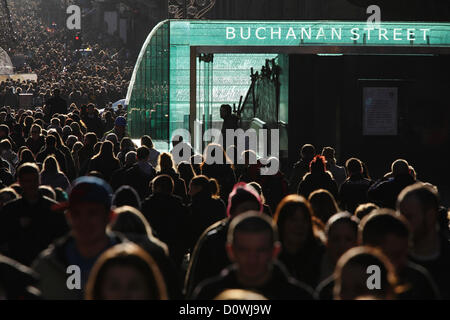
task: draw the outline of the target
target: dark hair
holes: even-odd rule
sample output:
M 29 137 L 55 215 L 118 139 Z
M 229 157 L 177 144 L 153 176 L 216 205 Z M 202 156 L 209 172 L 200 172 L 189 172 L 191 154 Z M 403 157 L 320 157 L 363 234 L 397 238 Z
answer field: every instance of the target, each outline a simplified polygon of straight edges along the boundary
M 146 146 L 150 149 L 152 149 L 154 146 L 153 142 L 150 136 L 146 135 L 145 135 L 141 137 L 141 145 Z
M 153 193 L 158 192 L 166 194 L 172 194 L 174 189 L 174 183 L 172 178 L 168 175 L 162 174 L 163 175 L 159 175 L 152 180 L 151 184 Z
M 304 144 L 301 149 L 301 156 L 304 158 L 310 158 L 314 157 L 315 153 L 315 147 L 311 144 Z
M 277 227 L 273 222 L 269 216 L 262 215 L 255 211 L 249 211 L 251 212 L 244 213 L 238 216 L 231 221 L 227 235 L 227 241 L 229 244 L 233 244 L 235 238 L 236 232 L 257 233 L 269 232 L 271 238 L 271 244 L 274 244 L 278 239 L 278 231 Z
M 440 201 L 439 199 L 439 195 L 435 189 L 429 186 L 422 183 L 416 183 L 409 186 L 402 190 L 398 197 L 397 204 L 397 209 L 400 209 L 400 204 L 407 199 L 412 197 L 418 200 L 421 206 L 422 212 L 429 210 L 438 210 Z
M 335 280 L 334 293 L 335 299 L 340 292 L 340 288 L 342 288 L 342 279 L 343 269 L 349 266 L 354 266 L 361 267 L 364 272 L 365 273 L 369 266 L 375 265 L 379 267 L 381 272 L 381 290 L 372 290 L 371 294 L 382 299 L 391 298 L 392 295 L 395 295 L 397 281 L 395 275 L 395 269 L 389 260 L 379 249 L 361 246 L 362 247 L 355 247 L 349 250 L 341 256 L 336 265 L 335 272 Z M 359 287 L 365 292 L 360 292 L 359 296 L 363 294 L 369 293 L 370 290 L 367 286 L 365 282 Z
M 100 300 L 104 299 L 101 291 L 107 270 L 114 266 L 125 266 L 132 267 L 137 271 L 145 278 L 145 282 L 148 286 L 150 297 L 157 300 L 167 300 L 167 289 L 162 274 L 153 258 L 145 251 L 137 245 L 129 242 L 114 246 L 103 253 L 98 259 L 94 265 L 90 274 L 86 287 L 86 299 L 91 300 Z
M 94 146 L 97 143 L 98 139 L 95 133 L 93 132 L 88 132 L 84 137 L 86 142 L 90 145 Z
M 348 224 L 351 228 L 355 235 L 355 239 L 357 238 L 358 232 L 359 219 L 358 219 L 347 212 L 339 212 L 341 213 L 337 213 L 330 217 L 325 227 L 325 232 L 328 239 L 328 236 L 336 225 L 343 223 Z
M 318 173 L 325 172 L 326 170 L 326 161 L 325 157 L 320 155 L 316 155 L 310 163 L 310 172 L 313 173 Z
M 141 200 L 139 196 L 139 195 L 134 188 L 128 185 L 124 185 L 120 187 L 115 191 L 112 201 L 112 204 L 116 206 L 117 207 L 128 205 L 135 208 L 139 210 L 141 209 Z
M 313 192 L 309 195 L 308 200 L 313 210 L 313 215 L 320 219 L 325 225 L 331 216 L 339 211 L 339 208 L 334 197 L 328 190 L 324 189 L 318 189 Z
M 137 159 L 140 160 L 145 160 L 149 157 L 150 153 L 150 152 L 149 148 L 145 146 L 142 146 L 138 148 L 136 152 L 137 152 Z
M 410 231 L 408 223 L 404 217 L 396 214 L 393 210 L 385 208 L 376 210 L 364 218 L 361 223 L 360 230 L 360 240 L 363 245 L 380 246 L 387 235 L 392 234 L 402 238 L 409 238 L 410 234 Z
M 294 215 L 299 208 L 304 215 L 305 215 L 308 226 L 308 233 L 306 237 L 306 243 L 310 242 L 314 240 L 314 236 L 312 218 L 312 210 L 311 206 L 307 200 L 301 195 L 292 194 L 287 196 L 281 201 L 277 207 L 274 217 L 274 221 L 276 222 L 277 226 L 280 231 L 280 239 L 282 243 L 284 239 L 284 235 L 282 231 L 287 220 Z
M 56 200 L 56 194 L 52 187 L 48 185 L 40 185 L 38 188 L 40 193 L 45 196 L 53 200 Z
M 363 169 L 363 167 L 362 163 L 359 159 L 355 158 L 351 158 L 346 161 L 346 166 L 348 174 L 358 174 L 362 173 Z
M 17 170 L 17 177 L 20 179 L 23 175 L 30 174 L 34 174 L 39 176 L 39 170 L 38 166 L 34 163 L 27 162 L 23 164 L 19 166 L 19 167 Z
M 364 204 L 357 205 L 359 206 L 355 209 L 354 215 L 360 220 L 361 220 L 366 216 L 372 212 L 374 210 L 379 208 L 376 204 L 372 203 L 364 203 Z
M 59 173 L 60 171 L 59 165 L 56 159 L 53 155 L 50 155 L 46 157 L 43 164 L 43 168 L 41 172 L 41 173 L 45 172 L 52 173 Z
M 45 140 L 46 145 L 50 147 L 55 147 L 56 145 L 56 137 L 52 135 L 47 135 L 46 139 Z

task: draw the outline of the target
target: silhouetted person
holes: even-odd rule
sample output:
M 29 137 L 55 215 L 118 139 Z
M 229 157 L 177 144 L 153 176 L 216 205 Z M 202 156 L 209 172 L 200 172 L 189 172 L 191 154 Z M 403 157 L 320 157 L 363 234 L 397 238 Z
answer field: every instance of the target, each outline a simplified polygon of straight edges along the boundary
M 366 203 L 370 200 L 368 200 L 367 192 L 372 184 L 371 180 L 364 178 L 363 173 L 363 168 L 362 164 L 360 160 L 356 158 L 351 158 L 346 161 L 346 166 L 349 176 L 340 187 L 339 192 L 339 196 L 341 203 L 341 208 L 348 211 L 353 214 L 356 208 L 360 204 Z
M 406 188 L 399 194 L 397 208 L 400 212 L 408 221 L 410 225 L 412 233 L 412 247 L 409 254 L 410 260 L 426 268 L 433 278 L 439 289 L 442 299 L 450 299 L 450 268 L 450 244 L 448 239 L 439 232 L 438 216 L 439 204 L 439 197 L 436 191 L 432 188 L 421 183 L 417 183 Z
M 319 155 L 314 157 L 310 164 L 310 172 L 305 175 L 300 183 L 299 182 L 297 193 L 307 198 L 314 191 L 318 189 L 325 189 L 329 191 L 337 200 L 338 196 L 338 190 L 336 182 L 328 171 L 326 171 L 326 159 L 322 156 Z
M 409 166 L 406 160 L 398 159 L 392 163 L 391 172 L 387 174 L 383 178 L 376 182 L 369 188 L 368 193 L 369 200 L 375 203 L 381 207 L 385 207 L 395 209 L 397 197 L 402 190 L 415 182 L 414 178 L 411 176 Z
M 325 147 L 322 151 L 322 156 L 324 156 L 327 162 L 326 166 L 328 171 L 331 172 L 338 186 L 339 187 L 340 187 L 347 177 L 347 175 L 344 167 L 336 165 L 335 151 L 334 148 L 330 147 Z
M 271 300 L 285 300 L 289 299 L 304 300 L 313 300 L 313 290 L 306 285 L 297 281 L 290 276 L 281 264 L 277 263 L 276 259 L 281 249 L 277 229 L 270 217 L 260 215 L 259 211 L 248 211 L 232 220 L 227 236 L 226 251 L 232 263 L 217 276 L 206 280 L 199 284 L 193 294 L 193 299 L 212 299 L 226 289 L 243 289 L 256 291 Z
M 294 164 L 293 171 L 289 180 L 289 189 L 291 193 L 296 193 L 299 184 L 302 180 L 305 174 L 307 174 L 310 170 L 309 166 L 311 162 L 315 155 L 315 147 L 310 144 L 304 144 L 301 149 L 301 159 Z

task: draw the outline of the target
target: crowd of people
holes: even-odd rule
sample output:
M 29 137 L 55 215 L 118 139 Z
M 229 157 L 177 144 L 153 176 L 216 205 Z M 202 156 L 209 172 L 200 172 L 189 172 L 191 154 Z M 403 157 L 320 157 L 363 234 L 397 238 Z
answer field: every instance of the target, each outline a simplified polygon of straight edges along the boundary
M 19 109 L 8 106 L 0 109 L 0 294 L 9 299 L 212 299 L 223 296 L 226 289 L 240 289 L 238 297 L 259 295 L 267 299 L 448 299 L 450 295 L 450 255 L 448 210 L 441 205 L 437 188 L 429 183 L 418 181 L 413 167 L 404 159 L 395 159 L 386 175 L 377 180 L 371 179 L 367 166 L 359 159 L 351 158 L 339 167 L 333 147 L 325 147 L 319 154 L 312 144 L 303 145 L 299 161 L 293 166 L 289 180 L 281 170 L 273 175 L 261 175 L 262 163 L 251 149 L 230 157 L 221 145 L 209 144 L 202 155 L 193 153 L 189 161 L 176 162 L 175 148 L 168 152 L 158 152 L 148 134 L 135 143 L 127 134 L 126 112 L 120 106 L 117 111 L 107 107 L 102 115 L 94 103 L 85 104 L 67 103 L 56 88 L 43 107 Z M 374 290 L 367 286 L 368 267 L 379 266 L 381 289 Z M 209 158 L 221 154 L 224 160 L 219 165 Z M 78 271 L 70 285 L 71 270 Z
M 0 83 L 0 106 L 20 107 L 25 103 L 29 106 L 37 106 L 42 107 L 51 95 L 54 89 L 59 89 L 61 95 L 69 104 L 74 103 L 80 106 L 91 102 L 100 108 L 106 107 L 110 103 L 125 98 L 134 65 L 131 54 L 123 49 L 123 43 L 120 38 L 96 30 L 95 36 L 83 35 L 81 48 L 75 48 L 73 42 L 74 32 L 68 29 L 65 24 L 55 25 L 44 22 L 39 1 L 21 0 L 9 1 L 13 33 L 13 40 L 5 36 L 10 34 L 9 29 L 0 30 L 0 42 L 5 43 L 4 49 L 10 57 L 21 56 L 20 64 L 15 65 L 15 74 L 36 74 L 38 80 L 15 80 L 9 79 Z M 20 101 L 20 95 L 25 93 L 32 94 L 32 99 L 25 102 Z M 66 5 L 67 1 L 61 1 L 61 5 Z M 77 49 L 89 49 L 81 52 Z M 62 7 L 61 12 L 66 12 Z
M 91 44 L 92 52 L 88 57 L 79 56 L 64 45 L 65 31 L 58 28 L 47 30 L 34 13 L 38 11 L 33 1 L 14 1 L 14 24 L 22 28 L 17 37 L 30 56 L 22 71 L 36 73 L 39 80 L 20 82 L 9 80 L 0 84 L 0 298 L 15 299 L 285 299 L 293 300 L 370 299 L 450 299 L 450 255 L 448 209 L 442 206 L 437 188 L 429 183 L 418 180 L 413 167 L 404 159 L 395 160 L 382 178 L 372 179 L 364 162 L 356 158 L 347 159 L 344 166 L 338 166 L 333 146 L 318 151 L 311 143 L 301 146 L 301 156 L 287 177 L 280 169 L 275 175 L 261 175 L 262 163 L 252 149 L 231 156 L 234 146 L 208 145 L 203 155 L 192 152 L 191 161 L 176 162 L 175 151 L 165 152 L 156 149 L 150 135 L 142 136 L 137 144 L 127 135 L 126 110 L 120 105 L 114 110 L 110 103 L 124 97 L 131 71 L 128 62 L 110 57 L 113 51 L 99 44 Z M 32 106 L 20 106 L 20 93 L 33 93 Z M 210 161 L 213 154 L 223 156 L 221 165 Z M 375 265 L 378 271 L 372 284 L 368 280 Z

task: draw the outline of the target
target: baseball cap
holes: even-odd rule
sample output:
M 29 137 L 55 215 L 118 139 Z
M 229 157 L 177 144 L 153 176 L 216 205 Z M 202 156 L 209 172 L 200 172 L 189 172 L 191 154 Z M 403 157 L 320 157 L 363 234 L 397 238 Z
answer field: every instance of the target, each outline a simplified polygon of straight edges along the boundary
M 116 118 L 115 123 L 116 126 L 126 126 L 127 122 L 127 121 L 124 117 L 120 116 Z
M 111 207 L 111 201 L 112 190 L 108 183 L 101 179 L 97 177 L 91 176 L 84 176 L 75 180 L 69 193 L 69 197 L 68 201 L 57 204 L 52 207 L 55 210 L 63 210 L 69 208 L 74 205 L 81 203 L 97 203 L 102 204 L 109 210 Z

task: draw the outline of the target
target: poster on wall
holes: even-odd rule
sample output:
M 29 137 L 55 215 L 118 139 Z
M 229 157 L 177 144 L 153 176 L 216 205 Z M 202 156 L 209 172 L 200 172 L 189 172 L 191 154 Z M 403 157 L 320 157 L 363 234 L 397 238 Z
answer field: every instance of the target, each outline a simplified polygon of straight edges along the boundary
M 363 135 L 398 135 L 398 130 L 397 122 L 398 114 L 398 87 L 363 87 Z

